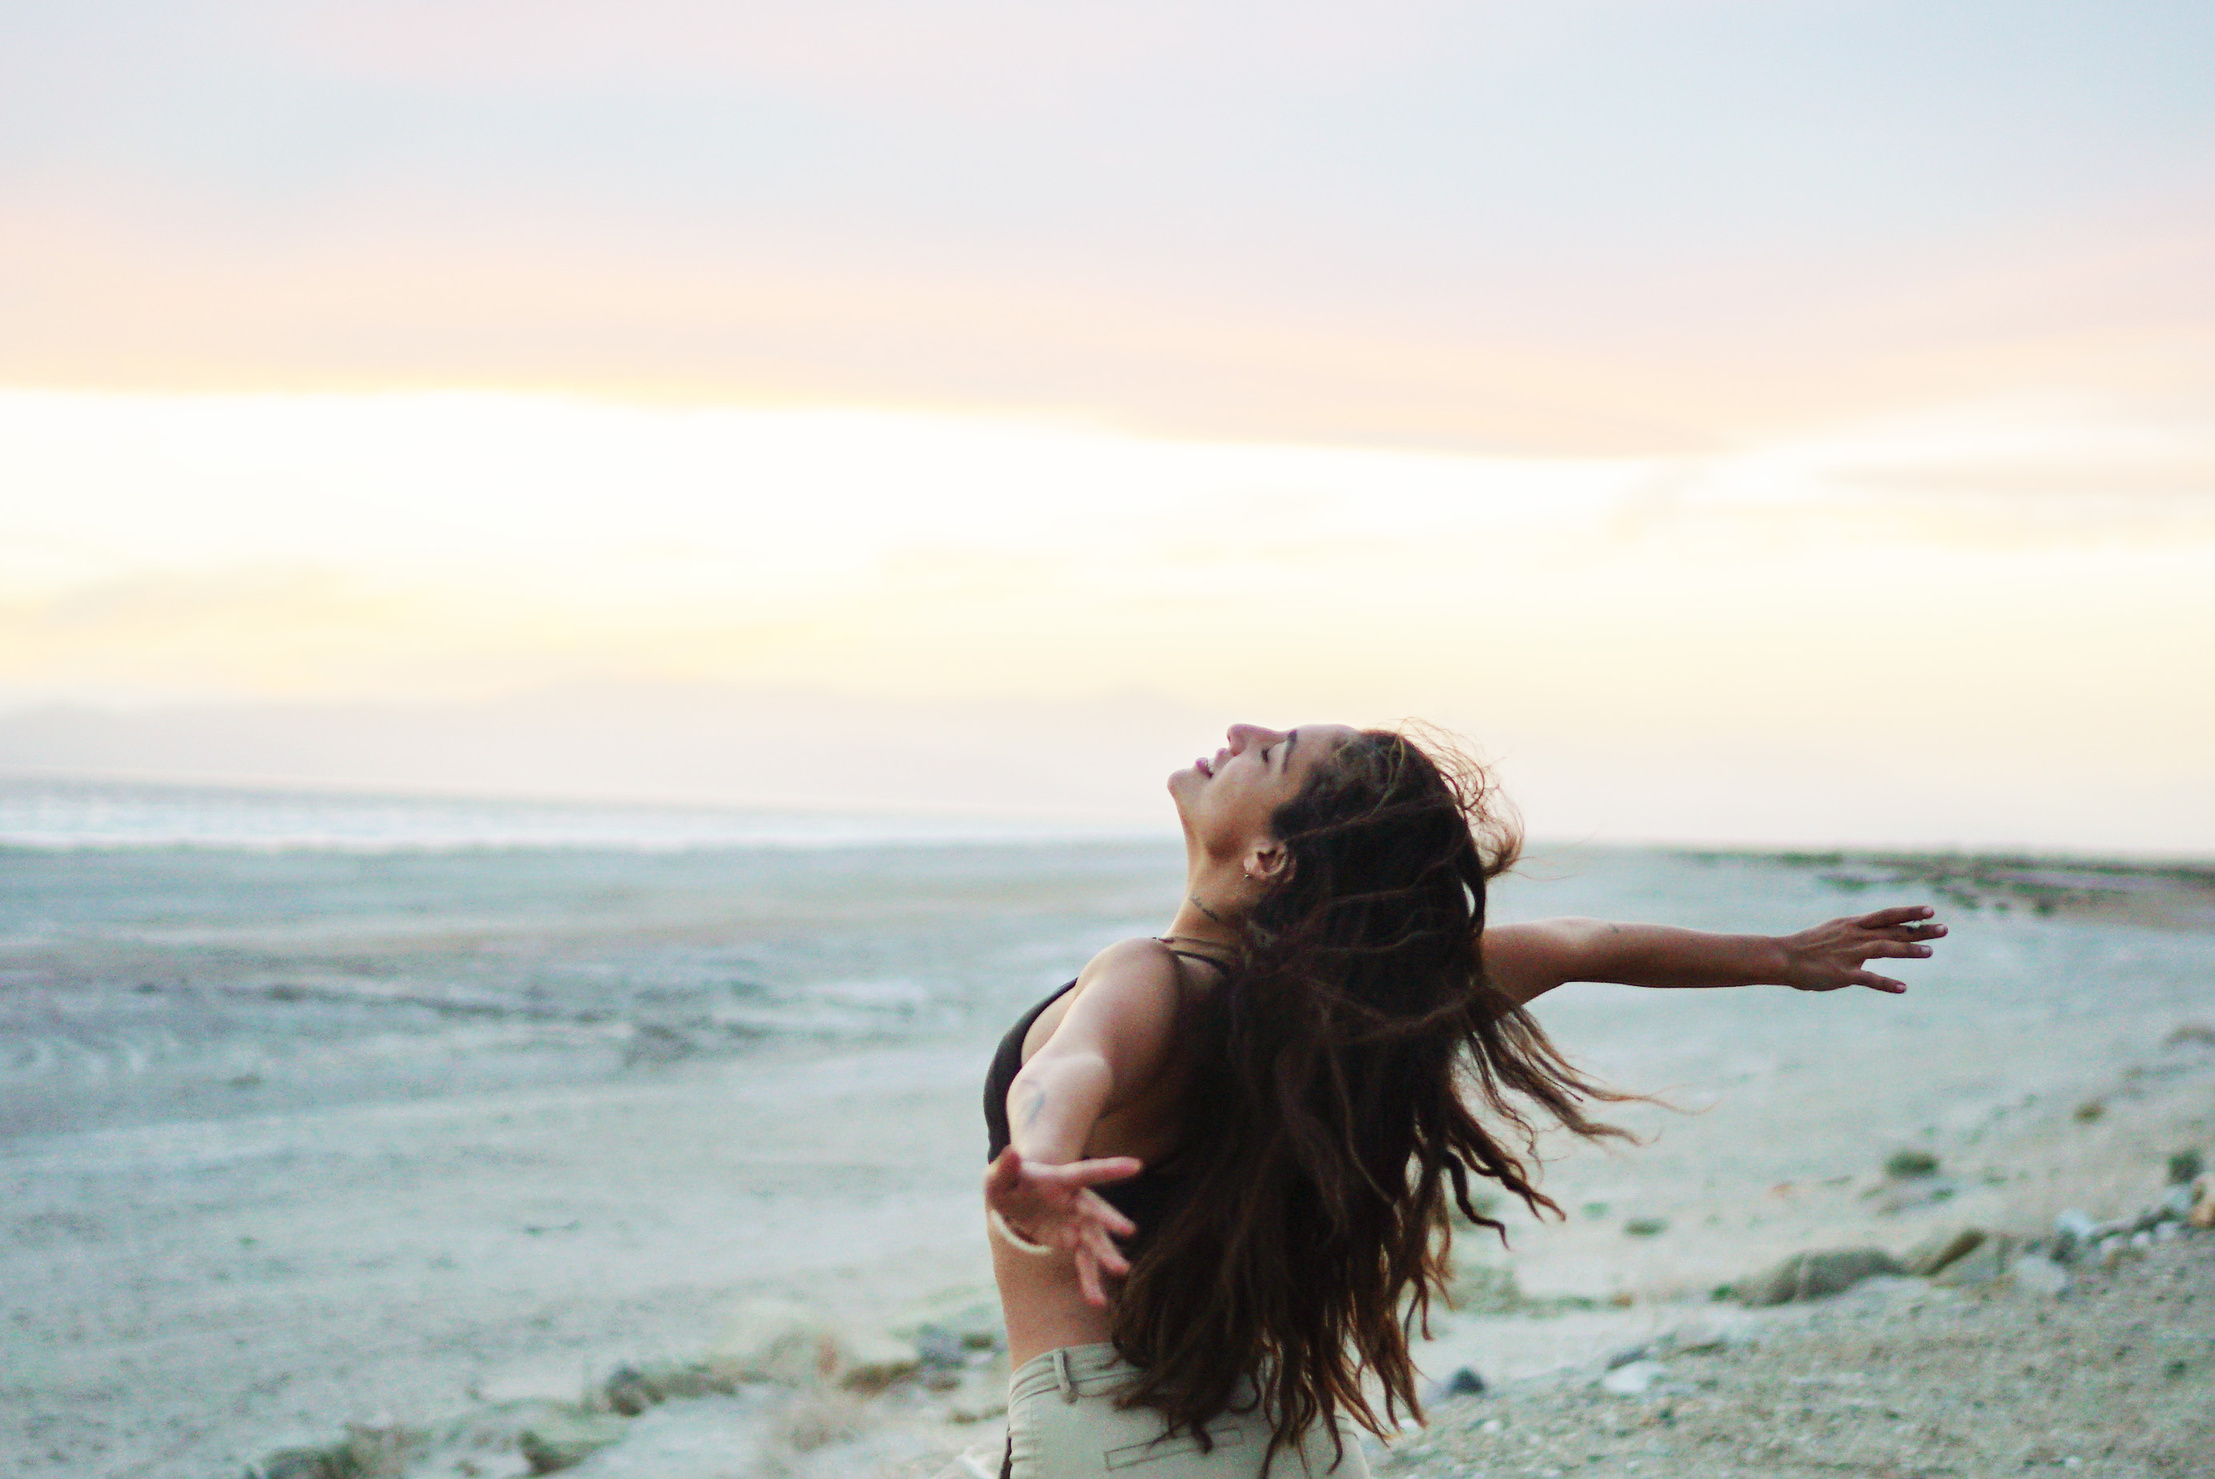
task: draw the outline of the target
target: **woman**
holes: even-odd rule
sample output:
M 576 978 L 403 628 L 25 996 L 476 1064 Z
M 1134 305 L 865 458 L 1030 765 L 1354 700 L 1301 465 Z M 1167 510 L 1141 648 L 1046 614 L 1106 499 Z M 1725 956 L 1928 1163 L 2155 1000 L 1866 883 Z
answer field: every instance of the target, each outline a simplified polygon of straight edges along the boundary
M 1450 1210 L 1498 1231 L 1469 1201 L 1467 1176 L 1490 1177 L 1536 1210 L 1560 1210 L 1530 1181 L 1531 1111 L 1586 1138 L 1622 1133 L 1584 1117 L 1582 1101 L 1622 1099 L 1577 1075 L 1523 1008 L 1566 980 L 1685 987 L 1776 983 L 1807 990 L 1905 987 L 1861 968 L 1869 958 L 1925 956 L 1944 930 L 1923 907 L 1892 908 L 1774 939 L 1569 919 L 1485 928 L 1485 882 L 1513 862 L 1516 844 L 1475 767 L 1437 758 L 1405 734 L 1315 724 L 1284 732 L 1237 724 L 1218 753 L 1170 777 L 1189 857 L 1186 898 L 1164 936 L 1114 944 L 1007 1034 L 986 1086 L 993 1155 L 984 1188 L 1012 1361 L 1007 1474 L 1034 1479 L 1134 1468 L 1150 1476 L 1255 1476 L 1273 1471 L 1365 1476 L 1354 1425 L 1384 1436 L 1417 1407 L 1407 1339 L 1445 1279 Z M 1475 1117 L 1474 1105 L 1506 1129 L 1505 1142 Z

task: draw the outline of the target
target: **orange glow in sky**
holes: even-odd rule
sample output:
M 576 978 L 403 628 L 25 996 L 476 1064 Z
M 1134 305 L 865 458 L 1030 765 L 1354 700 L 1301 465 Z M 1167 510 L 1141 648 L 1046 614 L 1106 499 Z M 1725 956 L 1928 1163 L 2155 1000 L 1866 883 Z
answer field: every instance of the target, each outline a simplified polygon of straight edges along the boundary
M 0 720 L 48 705 L 470 703 L 586 680 L 831 693 L 873 703 L 1093 702 L 1128 693 L 1220 718 L 1426 715 L 1463 726 L 1500 754 L 1548 835 L 1957 841 L 2208 852 L 2215 840 L 2215 267 L 2215 19 L 2184 4 L 1777 7 L 1734 2 L 1040 7 L 995 0 L 831 0 L 812 6 L 213 1 L 94 9 L 34 0 L 0 26 Z

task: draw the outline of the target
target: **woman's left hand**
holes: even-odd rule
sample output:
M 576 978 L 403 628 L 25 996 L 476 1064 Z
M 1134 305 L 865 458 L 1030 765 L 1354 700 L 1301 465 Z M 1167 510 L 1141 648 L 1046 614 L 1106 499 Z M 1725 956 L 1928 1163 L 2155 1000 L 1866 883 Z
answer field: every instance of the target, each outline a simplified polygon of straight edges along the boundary
M 988 1166 L 983 1185 L 987 1206 L 1018 1238 L 1073 1257 L 1083 1297 L 1091 1305 L 1104 1308 L 1108 1301 L 1103 1275 L 1125 1276 L 1131 1267 L 1112 1239 L 1134 1235 L 1137 1227 L 1090 1188 L 1137 1175 L 1143 1164 L 1132 1157 L 1112 1157 L 1057 1164 L 1025 1161 L 1011 1145 Z
M 1948 933 L 1946 925 L 1933 921 L 1930 906 L 1896 906 L 1857 917 L 1836 919 L 1778 940 L 1787 962 L 1783 983 L 1805 991 L 1829 991 L 1857 985 L 1896 995 L 1906 990 L 1905 983 L 1861 969 L 1871 958 L 1923 958 L 1933 953 L 1930 942 Z

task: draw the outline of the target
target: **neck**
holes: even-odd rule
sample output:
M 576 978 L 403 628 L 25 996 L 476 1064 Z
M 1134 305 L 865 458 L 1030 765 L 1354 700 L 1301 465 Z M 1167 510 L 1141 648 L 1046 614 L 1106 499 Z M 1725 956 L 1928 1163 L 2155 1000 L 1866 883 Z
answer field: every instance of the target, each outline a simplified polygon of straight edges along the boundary
M 1236 863 L 1227 868 L 1198 866 L 1189 869 L 1185 898 L 1171 922 L 1166 935 L 1184 940 L 1235 948 L 1242 940 L 1241 922 L 1245 912 L 1244 881 Z

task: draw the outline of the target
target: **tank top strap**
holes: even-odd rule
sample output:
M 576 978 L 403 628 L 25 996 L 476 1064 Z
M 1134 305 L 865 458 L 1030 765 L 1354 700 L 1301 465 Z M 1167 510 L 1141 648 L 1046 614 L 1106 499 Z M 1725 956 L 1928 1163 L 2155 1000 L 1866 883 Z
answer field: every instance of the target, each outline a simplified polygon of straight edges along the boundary
M 1206 953 L 1180 949 L 1159 937 L 1154 937 L 1157 943 L 1162 943 L 1169 953 L 1180 958 L 1198 961 L 1213 967 L 1227 977 L 1231 974 L 1231 967 L 1220 958 Z

